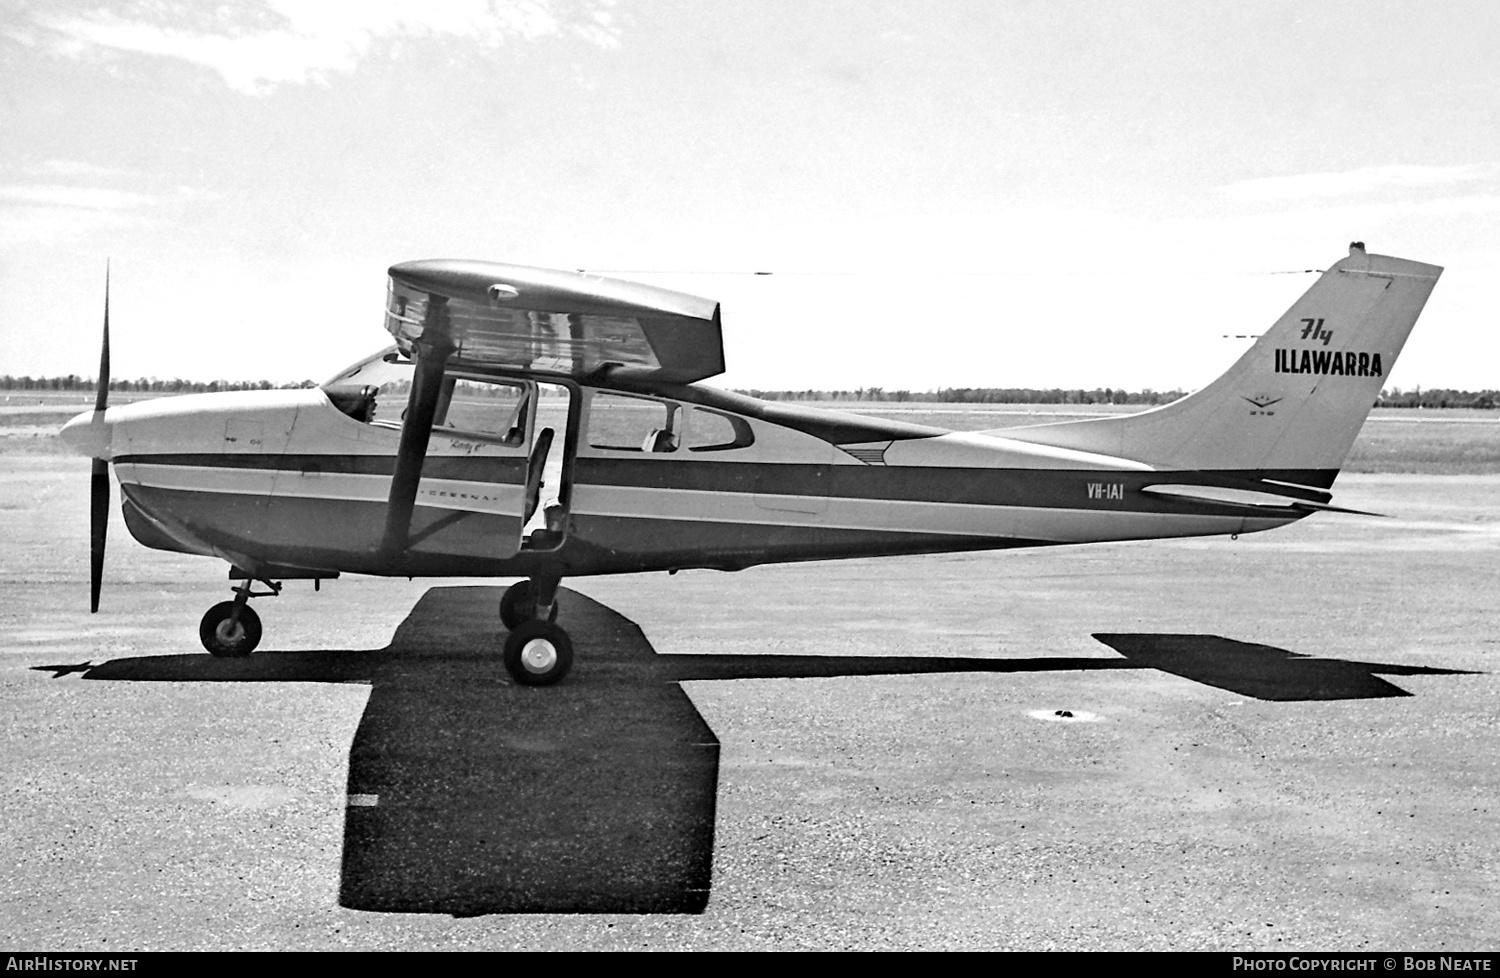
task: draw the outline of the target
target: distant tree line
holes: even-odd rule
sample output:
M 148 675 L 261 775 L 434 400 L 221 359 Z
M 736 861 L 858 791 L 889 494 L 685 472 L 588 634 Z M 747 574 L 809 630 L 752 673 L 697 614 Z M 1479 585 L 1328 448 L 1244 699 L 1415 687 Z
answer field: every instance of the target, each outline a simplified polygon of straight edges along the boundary
M 177 378 L 166 380 L 155 378 L 111 379 L 109 386 L 110 390 L 175 394 L 294 388 L 309 388 L 317 386 L 311 379 L 289 384 L 277 384 L 266 380 L 254 381 L 190 381 Z M 0 379 L 0 390 L 96 391 L 96 379 L 70 375 L 63 377 L 39 377 L 2 375 Z
M 1418 388 L 1406 393 L 1398 389 L 1383 391 L 1375 403 L 1377 407 L 1400 408 L 1454 408 L 1493 409 L 1500 405 L 1500 391 L 1486 390 L 1475 392 L 1447 389 L 1433 389 L 1423 390 Z
M 941 388 L 936 391 L 914 392 L 907 390 L 888 391 L 877 387 L 849 391 L 801 390 L 742 390 L 738 392 L 766 400 L 873 402 L 904 402 L 984 404 L 1109 404 L 1156 405 L 1170 403 L 1185 395 L 1179 390 L 1160 392 L 1152 390 L 1130 391 L 1109 388 L 1088 390 L 1082 389 L 980 388 Z
M 741 389 L 737 392 L 765 400 L 856 402 L 907 402 L 981 404 L 1103 404 L 1152 406 L 1170 403 L 1186 395 L 1181 389 L 1161 392 L 1153 390 L 1030 388 L 941 388 L 935 391 L 887 390 L 878 386 L 851 390 L 775 390 Z M 1382 391 L 1374 405 L 1381 408 L 1464 408 L 1490 410 L 1500 407 L 1500 390 L 1467 391 L 1443 388 L 1403 390 L 1396 388 Z M 313 380 L 282 384 L 265 381 L 192 381 L 181 379 L 138 378 L 110 380 L 110 390 L 171 394 L 315 387 Z M 70 391 L 91 392 L 96 389 L 96 380 L 72 374 L 61 377 L 0 376 L 0 391 Z M 400 393 L 394 387 L 386 393 Z
M 739 390 L 744 394 L 766 400 L 870 402 L 924 402 L 980 404 L 1103 404 L 1152 406 L 1170 403 L 1186 395 L 1187 391 L 1175 390 L 1162 392 L 1153 390 L 1127 391 L 1122 389 L 942 388 L 935 391 L 913 392 L 906 390 L 888 391 L 878 387 L 853 390 Z M 1398 388 L 1382 391 L 1373 406 L 1392 408 L 1453 408 L 1494 409 L 1500 406 L 1500 391 L 1486 390 L 1475 392 L 1440 388 L 1406 391 Z

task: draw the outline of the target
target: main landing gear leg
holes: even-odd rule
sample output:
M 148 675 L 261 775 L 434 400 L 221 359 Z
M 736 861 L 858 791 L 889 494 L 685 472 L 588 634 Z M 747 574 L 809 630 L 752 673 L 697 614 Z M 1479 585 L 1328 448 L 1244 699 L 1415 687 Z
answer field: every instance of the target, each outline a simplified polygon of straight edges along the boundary
M 565 676 L 572 665 L 573 653 L 571 640 L 566 631 L 554 623 L 557 615 L 556 591 L 561 579 L 554 577 L 537 577 L 513 585 L 501 601 L 501 618 L 510 630 L 505 642 L 503 657 L 508 672 L 518 684 L 538 686 L 555 684 Z
M 199 633 L 201 642 L 211 655 L 223 657 L 240 657 L 249 655 L 257 647 L 262 635 L 262 629 L 259 617 L 248 604 L 249 597 L 277 596 L 282 585 L 268 581 L 264 582 L 271 590 L 257 594 L 251 590 L 251 583 L 248 579 L 234 589 L 236 597 L 231 601 L 222 602 L 210 608 L 201 621 Z
M 560 582 L 560 578 L 534 578 L 520 581 L 508 588 L 500 601 L 499 616 L 507 629 L 513 630 L 525 621 L 544 618 L 549 621 L 555 621 L 557 617 L 557 607 L 555 599 L 556 589 Z M 540 597 L 545 597 L 546 615 L 538 611 L 544 604 Z

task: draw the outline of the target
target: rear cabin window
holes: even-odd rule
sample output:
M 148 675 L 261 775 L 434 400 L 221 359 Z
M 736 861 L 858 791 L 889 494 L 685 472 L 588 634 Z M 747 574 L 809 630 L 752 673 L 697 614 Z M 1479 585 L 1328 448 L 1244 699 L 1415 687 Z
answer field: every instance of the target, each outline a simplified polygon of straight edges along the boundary
M 754 443 L 752 428 L 744 419 L 701 408 L 694 407 L 691 412 L 687 427 L 686 444 L 689 451 L 694 452 L 722 451 L 743 448 Z
M 594 391 L 591 399 L 588 426 L 588 444 L 594 448 L 616 451 L 648 453 L 668 453 L 678 450 L 682 412 L 679 404 L 646 398 Z

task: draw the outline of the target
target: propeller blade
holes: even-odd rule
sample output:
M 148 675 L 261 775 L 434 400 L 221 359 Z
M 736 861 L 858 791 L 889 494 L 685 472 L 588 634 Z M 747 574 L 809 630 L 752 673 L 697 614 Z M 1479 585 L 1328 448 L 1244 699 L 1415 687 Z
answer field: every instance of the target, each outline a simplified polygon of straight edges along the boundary
M 92 463 L 90 512 L 91 518 L 91 564 L 90 595 L 91 613 L 98 613 L 108 519 L 111 496 L 107 460 L 95 458 Z
M 91 564 L 90 595 L 91 613 L 98 613 L 111 492 L 109 484 L 108 463 L 105 459 L 93 458 L 91 469 L 91 494 L 90 505 L 91 527 Z M 107 262 L 106 271 L 106 287 L 101 354 L 95 409 L 96 415 L 106 410 L 110 380 L 109 333 L 109 267 Z
M 106 408 L 109 385 L 110 364 L 109 341 L 109 266 L 107 262 L 106 271 L 106 285 L 101 356 L 98 379 L 98 389 L 96 395 L 95 411 L 102 411 Z

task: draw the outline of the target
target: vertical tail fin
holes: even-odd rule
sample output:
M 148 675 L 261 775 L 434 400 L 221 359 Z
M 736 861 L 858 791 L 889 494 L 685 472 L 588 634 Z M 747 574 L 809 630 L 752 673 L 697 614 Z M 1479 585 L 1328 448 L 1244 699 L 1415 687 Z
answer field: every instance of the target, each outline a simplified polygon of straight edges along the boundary
M 1211 470 L 1255 470 L 1273 478 L 1326 488 L 1333 481 L 1441 272 L 1441 267 L 1368 253 L 1355 242 L 1347 256 L 1332 267 L 1224 374 L 1201 390 L 1171 404 L 1136 415 L 1065 422 L 1004 430 L 1007 438 L 1136 459 L 1166 469 Z

